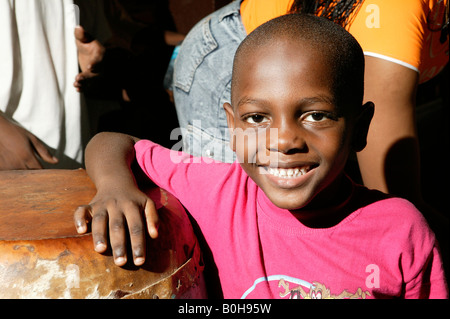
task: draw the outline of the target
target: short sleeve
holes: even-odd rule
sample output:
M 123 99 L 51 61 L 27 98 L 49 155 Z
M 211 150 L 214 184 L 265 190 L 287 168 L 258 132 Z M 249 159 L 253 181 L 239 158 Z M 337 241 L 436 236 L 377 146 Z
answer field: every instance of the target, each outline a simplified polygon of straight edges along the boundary
M 416 0 L 398 0 L 394 1 L 378 0 L 366 0 L 358 10 L 356 14 L 349 24 L 348 31 L 357 39 L 364 51 L 365 55 L 373 56 L 392 61 L 419 72 L 419 68 L 421 63 L 421 52 L 424 41 L 424 36 L 426 24 L 426 12 L 428 11 L 426 1 Z

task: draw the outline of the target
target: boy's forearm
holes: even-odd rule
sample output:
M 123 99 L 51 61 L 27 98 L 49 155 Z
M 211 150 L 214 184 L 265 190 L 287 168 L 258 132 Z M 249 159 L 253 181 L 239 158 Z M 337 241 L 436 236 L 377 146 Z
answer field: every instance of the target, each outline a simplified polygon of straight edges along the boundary
M 123 266 L 127 261 L 127 233 L 129 236 L 135 265 L 140 266 L 145 262 L 145 254 L 146 230 L 152 239 L 158 237 L 158 217 L 155 205 L 150 198 L 139 189 L 136 181 L 135 174 L 139 175 L 135 154 L 134 146 L 138 139 L 127 135 L 116 133 L 100 133 L 91 140 L 86 149 L 86 169 L 88 174 L 93 181 L 97 189 L 97 193 L 89 205 L 83 205 L 78 207 L 74 215 L 74 220 L 78 233 L 82 234 L 87 232 L 87 224 L 92 221 L 92 234 L 95 250 L 101 253 L 106 251 L 109 240 L 116 265 Z
M 124 187 L 136 185 L 134 176 L 131 169 L 131 166 L 135 159 L 134 145 L 139 139 L 130 136 L 118 133 L 99 133 L 90 141 L 86 149 L 85 159 L 86 163 L 86 169 L 88 174 L 96 186 L 97 190 L 105 188 L 113 188 L 116 186 Z

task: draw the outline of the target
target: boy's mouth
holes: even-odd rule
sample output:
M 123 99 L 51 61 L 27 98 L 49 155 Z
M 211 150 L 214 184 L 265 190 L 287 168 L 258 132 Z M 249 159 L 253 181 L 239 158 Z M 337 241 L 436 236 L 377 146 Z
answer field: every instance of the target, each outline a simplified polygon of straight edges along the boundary
M 284 168 L 276 168 L 268 167 L 266 171 L 268 172 L 266 173 L 273 175 L 277 177 L 286 178 L 295 178 L 306 174 L 310 169 L 309 167 L 293 168 L 286 169 Z
M 287 168 L 277 167 L 264 167 L 264 173 L 269 174 L 278 178 L 292 179 L 305 175 L 310 171 L 316 167 L 318 166 L 316 165 L 304 165 L 306 166 L 291 167 Z

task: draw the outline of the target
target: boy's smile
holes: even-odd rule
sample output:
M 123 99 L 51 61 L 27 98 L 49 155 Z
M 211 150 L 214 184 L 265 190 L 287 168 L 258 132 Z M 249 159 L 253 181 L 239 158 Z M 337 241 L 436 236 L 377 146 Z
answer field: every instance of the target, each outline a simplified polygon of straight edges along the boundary
M 301 41 L 291 41 L 282 38 L 273 41 L 241 59 L 239 68 L 234 76 L 238 77 L 233 88 L 232 99 L 233 106 L 225 104 L 229 126 L 232 131 L 232 144 L 243 169 L 259 186 L 273 203 L 279 207 L 291 210 L 307 207 L 312 209 L 328 205 L 339 189 L 340 179 L 351 148 L 352 132 L 349 118 L 336 107 L 333 91 L 331 69 L 320 51 Z

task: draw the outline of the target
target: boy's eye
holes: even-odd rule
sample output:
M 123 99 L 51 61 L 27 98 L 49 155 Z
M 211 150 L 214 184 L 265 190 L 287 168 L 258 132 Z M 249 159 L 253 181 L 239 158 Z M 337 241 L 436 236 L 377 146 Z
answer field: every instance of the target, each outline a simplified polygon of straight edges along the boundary
M 305 115 L 304 120 L 308 122 L 320 122 L 329 119 L 329 115 L 328 117 L 327 114 L 320 112 L 314 112 L 306 114 Z
M 254 114 L 256 115 L 251 115 L 245 118 L 245 121 L 250 124 L 260 124 L 265 122 L 269 120 L 264 116 L 262 115 Z

